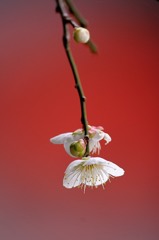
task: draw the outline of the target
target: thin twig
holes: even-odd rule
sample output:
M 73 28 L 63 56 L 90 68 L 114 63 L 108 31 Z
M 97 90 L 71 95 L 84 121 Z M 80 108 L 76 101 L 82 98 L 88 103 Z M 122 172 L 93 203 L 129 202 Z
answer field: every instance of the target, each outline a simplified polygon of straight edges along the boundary
M 66 4 L 67 3 L 70 13 L 75 16 L 76 19 L 79 23 L 81 27 L 87 28 L 88 24 L 86 20 L 86 18 L 85 20 L 83 16 L 81 16 L 81 15 L 75 6 L 72 2 L 71 0 L 65 0 Z
M 63 29 L 63 43 L 66 53 L 66 54 L 72 70 L 75 82 L 75 86 L 78 92 L 80 100 L 81 110 L 81 123 L 82 123 L 85 135 L 84 140 L 85 138 L 86 144 L 86 149 L 85 156 L 88 156 L 89 154 L 89 141 L 88 128 L 88 124 L 86 110 L 86 106 L 85 101 L 86 101 L 80 80 L 76 66 L 70 49 L 69 40 L 69 36 L 68 23 L 72 25 L 74 27 L 78 26 L 69 16 L 65 8 L 65 2 L 62 0 L 56 0 L 57 4 L 57 6 L 56 11 L 60 13 L 62 19 Z
M 88 24 L 85 18 L 82 16 L 81 15 L 76 7 L 72 2 L 71 0 L 65 0 L 66 3 L 68 7 L 70 12 L 75 18 L 78 22 L 81 27 L 87 28 Z M 94 42 L 90 39 L 86 44 L 90 49 L 92 53 L 96 53 L 98 52 L 97 47 Z

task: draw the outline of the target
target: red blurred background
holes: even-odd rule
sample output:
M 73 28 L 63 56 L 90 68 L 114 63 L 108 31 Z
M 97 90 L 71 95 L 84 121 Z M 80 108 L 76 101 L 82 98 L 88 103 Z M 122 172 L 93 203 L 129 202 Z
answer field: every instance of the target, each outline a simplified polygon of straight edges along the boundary
M 0 101 L 1 117 L 0 124 L 1 132 L 0 185 L 1 189 L 0 200 L 0 240 L 51 240 L 72 239 L 79 240 L 83 239 L 136 240 L 158 240 L 159 232 L 157 227 L 159 211 L 158 202 L 159 198 L 158 185 L 158 128 L 159 116 L 158 112 L 159 40 L 159 3 L 154 0 L 143 0 L 139 1 L 121 0 L 108 1 L 96 0 L 75 0 L 76 6 L 89 21 L 89 28 L 93 39 L 98 46 L 99 51 L 98 55 L 92 55 L 87 47 L 71 42 L 73 51 L 87 100 L 87 107 L 89 123 L 96 126 L 101 125 L 111 136 L 113 140 L 108 146 L 102 148 L 100 156 L 114 162 L 125 169 L 125 176 L 114 179 L 106 185 L 106 189 L 99 188 L 94 190 L 86 189 L 86 193 L 77 188 L 69 190 L 62 187 L 62 181 L 65 169 L 72 159 L 65 152 L 61 145 L 53 145 L 48 141 L 52 137 L 63 132 L 74 131 L 81 126 L 79 101 L 77 93 L 74 87 L 74 80 L 62 44 L 62 28 L 60 16 L 55 11 L 55 1 L 34 0 L 30 1 L 22 0 L 1 0 L 0 5 L 1 12 L 0 17 L 1 36 L 0 41 Z

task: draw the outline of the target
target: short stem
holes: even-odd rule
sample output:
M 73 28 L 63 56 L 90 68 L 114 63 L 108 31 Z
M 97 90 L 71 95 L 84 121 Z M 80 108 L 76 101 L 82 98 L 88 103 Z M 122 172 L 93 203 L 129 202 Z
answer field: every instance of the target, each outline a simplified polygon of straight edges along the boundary
M 79 26 L 71 19 L 70 18 L 65 10 L 64 1 L 62 0 L 56 0 L 57 4 L 57 10 L 60 14 L 62 19 L 63 27 L 63 43 L 66 53 L 66 54 L 72 70 L 75 82 L 75 86 L 78 92 L 80 100 L 81 112 L 81 123 L 82 123 L 85 135 L 84 138 L 86 142 L 86 149 L 85 156 L 89 156 L 89 140 L 88 125 L 86 109 L 86 101 L 80 80 L 76 65 L 71 52 L 69 44 L 69 33 L 67 23 L 69 23 L 75 27 L 75 26 Z

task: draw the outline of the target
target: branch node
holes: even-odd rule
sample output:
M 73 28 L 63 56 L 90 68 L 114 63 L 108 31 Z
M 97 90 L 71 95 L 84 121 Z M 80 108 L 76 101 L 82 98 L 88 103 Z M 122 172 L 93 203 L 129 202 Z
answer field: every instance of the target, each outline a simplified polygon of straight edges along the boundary
M 86 97 L 84 96 L 82 96 L 82 101 L 85 102 L 86 101 Z

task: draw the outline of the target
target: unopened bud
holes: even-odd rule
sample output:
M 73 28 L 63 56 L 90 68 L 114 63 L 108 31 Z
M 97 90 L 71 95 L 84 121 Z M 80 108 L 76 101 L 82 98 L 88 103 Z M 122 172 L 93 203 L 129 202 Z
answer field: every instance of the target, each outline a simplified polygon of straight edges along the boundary
M 83 139 L 81 139 L 78 141 L 73 142 L 70 146 L 70 151 L 73 156 L 78 157 L 83 157 L 85 153 L 86 149 L 86 145 Z
M 88 42 L 90 38 L 90 34 L 88 30 L 85 28 L 80 27 L 76 27 L 74 32 L 73 35 L 75 41 L 79 43 L 86 43 Z

